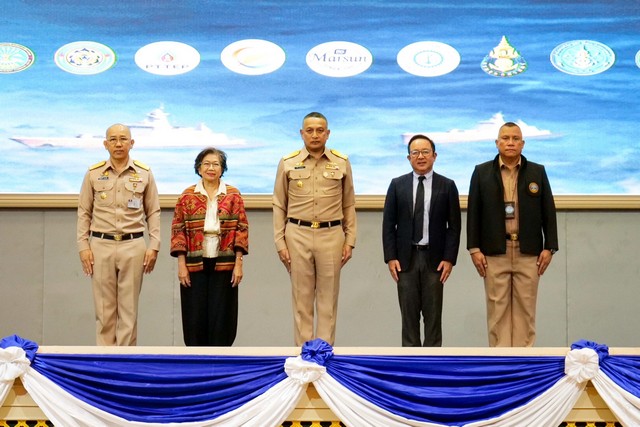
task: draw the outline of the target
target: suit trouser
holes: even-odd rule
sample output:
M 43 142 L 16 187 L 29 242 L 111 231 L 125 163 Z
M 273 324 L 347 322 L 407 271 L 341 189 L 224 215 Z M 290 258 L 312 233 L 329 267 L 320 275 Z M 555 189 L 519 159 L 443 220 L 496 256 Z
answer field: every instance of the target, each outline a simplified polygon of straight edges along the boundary
M 344 233 L 340 225 L 333 227 L 315 229 L 287 222 L 285 237 L 291 260 L 291 267 L 292 297 L 294 320 L 294 338 L 296 346 L 301 346 L 305 342 L 319 337 L 333 346 L 335 339 L 335 332 L 342 257 L 342 250 L 345 239 Z M 316 332 L 314 335 L 314 307 L 317 312 Z
M 487 274 L 484 280 L 486 297 L 489 343 L 490 347 L 530 347 L 534 345 L 535 339 L 535 325 L 537 296 L 539 281 L 537 262 L 537 256 L 521 253 L 519 249 L 519 242 L 507 241 L 507 254 L 487 257 Z
M 140 238 L 123 241 L 108 240 L 93 237 L 90 241 L 90 245 L 94 258 L 94 263 L 92 281 L 96 320 L 97 345 L 117 345 L 121 346 L 136 345 L 137 341 L 137 324 L 138 304 L 143 276 L 143 267 L 146 245 L 144 238 Z
M 429 250 L 418 250 L 414 248 L 412 252 L 411 262 L 407 271 L 400 272 L 397 287 L 402 320 L 402 347 L 417 347 L 421 346 L 432 347 L 442 345 L 442 324 L 441 320 L 443 300 L 443 284 L 440 280 L 441 273 L 436 271 L 437 265 L 433 266 Z M 421 344 L 420 329 L 420 318 L 422 314 L 424 325 L 424 342 Z

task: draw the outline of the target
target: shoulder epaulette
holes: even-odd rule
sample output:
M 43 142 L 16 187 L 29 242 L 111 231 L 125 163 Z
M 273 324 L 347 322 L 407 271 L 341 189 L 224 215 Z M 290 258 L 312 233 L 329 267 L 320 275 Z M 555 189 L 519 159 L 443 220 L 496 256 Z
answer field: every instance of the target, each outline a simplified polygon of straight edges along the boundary
M 284 160 L 286 160 L 296 156 L 300 154 L 301 150 L 297 150 L 283 157 Z
M 330 152 L 338 157 L 339 157 L 346 160 L 348 159 L 348 156 L 345 155 L 334 149 L 330 149 Z
M 95 164 L 90 167 L 89 170 L 93 170 L 102 166 L 106 164 L 106 161 L 102 161 L 100 162 Z
M 151 168 L 145 164 L 137 160 L 134 160 L 133 163 L 137 166 L 143 169 L 148 171 Z

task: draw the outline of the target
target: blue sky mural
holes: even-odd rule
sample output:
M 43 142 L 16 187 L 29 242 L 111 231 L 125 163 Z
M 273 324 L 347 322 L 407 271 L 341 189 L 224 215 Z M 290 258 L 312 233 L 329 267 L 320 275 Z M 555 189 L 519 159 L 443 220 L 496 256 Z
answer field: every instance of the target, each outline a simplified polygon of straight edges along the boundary
M 271 193 L 278 159 L 303 145 L 298 133 L 303 115 L 316 110 L 328 116 L 331 135 L 328 145 L 348 155 L 352 161 L 357 194 L 385 194 L 390 179 L 409 170 L 404 139 L 414 132 L 432 136 L 438 151 L 435 170 L 454 179 L 462 194 L 466 194 L 474 165 L 494 157 L 496 128 L 503 120 L 520 121 L 525 129 L 525 156 L 546 166 L 555 194 L 640 194 L 640 143 L 637 130 L 640 111 L 640 7 L 630 1 L 570 1 L 515 0 L 510 2 L 474 1 L 222 1 L 208 0 L 111 2 L 64 0 L 53 2 L 17 0 L 3 6 L 0 46 L 0 82 L 4 99 L 0 105 L 0 193 L 77 193 L 86 168 L 108 156 L 100 142 L 107 126 L 118 122 L 132 125 L 136 143 L 130 155 L 152 166 L 161 194 L 177 194 L 197 179 L 192 166 L 197 151 L 211 144 L 227 151 L 229 168 L 224 178 L 247 194 Z

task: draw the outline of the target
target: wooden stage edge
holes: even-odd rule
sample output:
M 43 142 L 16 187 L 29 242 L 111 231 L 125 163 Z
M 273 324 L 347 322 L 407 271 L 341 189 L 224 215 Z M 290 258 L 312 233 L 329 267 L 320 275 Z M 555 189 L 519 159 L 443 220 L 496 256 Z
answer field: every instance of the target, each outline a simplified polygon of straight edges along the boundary
M 86 346 L 40 346 L 38 352 L 42 353 L 75 354 L 144 354 L 250 356 L 297 356 L 301 353 L 299 347 L 219 347 L 213 348 L 195 347 L 108 347 Z M 571 349 L 558 347 L 520 348 L 487 348 L 483 347 L 463 348 L 456 347 L 434 348 L 368 347 L 334 347 L 334 355 L 418 356 L 518 356 L 531 357 L 554 356 L 565 356 Z M 604 422 L 613 423 L 617 420 L 590 382 L 565 420 L 566 423 L 585 422 Z M 46 416 L 30 397 L 18 378 L 0 410 L 0 420 L 47 420 Z M 301 398 L 293 412 L 287 417 L 287 421 L 338 421 L 337 417 L 325 404 L 311 383 Z M 609 355 L 640 355 L 640 348 L 609 348 Z
M 555 203 L 558 210 L 576 211 L 587 210 L 623 211 L 630 210 L 635 211 L 640 210 L 640 195 L 604 195 L 558 195 L 554 196 Z M 78 194 L 32 193 L 0 193 L 0 209 L 76 209 L 78 205 Z M 356 194 L 356 210 L 370 211 L 383 210 L 385 195 L 364 195 Z M 243 194 L 246 208 L 252 210 L 272 210 L 272 194 Z M 160 201 L 161 207 L 167 209 L 174 209 L 178 194 L 160 194 Z M 460 203 L 463 210 L 467 208 L 467 196 L 463 194 L 460 198 Z

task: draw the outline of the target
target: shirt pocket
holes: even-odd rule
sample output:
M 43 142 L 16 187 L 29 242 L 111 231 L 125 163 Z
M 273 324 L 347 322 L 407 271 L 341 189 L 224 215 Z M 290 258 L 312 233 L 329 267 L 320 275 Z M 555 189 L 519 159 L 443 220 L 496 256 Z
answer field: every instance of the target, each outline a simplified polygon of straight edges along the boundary
M 302 169 L 298 170 L 291 170 L 289 173 L 289 189 L 290 193 L 298 195 L 306 195 L 310 193 L 312 189 L 311 176 L 311 171 L 306 169 Z
M 146 187 L 146 182 L 142 181 L 137 181 L 133 182 L 131 181 L 127 181 L 124 186 L 127 193 L 126 197 L 132 196 L 138 198 L 142 198 Z
M 323 171 L 323 184 L 322 189 L 324 194 L 329 196 L 333 196 L 341 194 L 342 190 L 342 181 L 344 174 L 342 170 L 338 169 L 332 169 Z
M 96 205 L 101 206 L 112 206 L 114 203 L 115 194 L 114 189 L 115 181 L 110 180 L 108 181 L 97 181 L 94 186 L 94 201 Z

